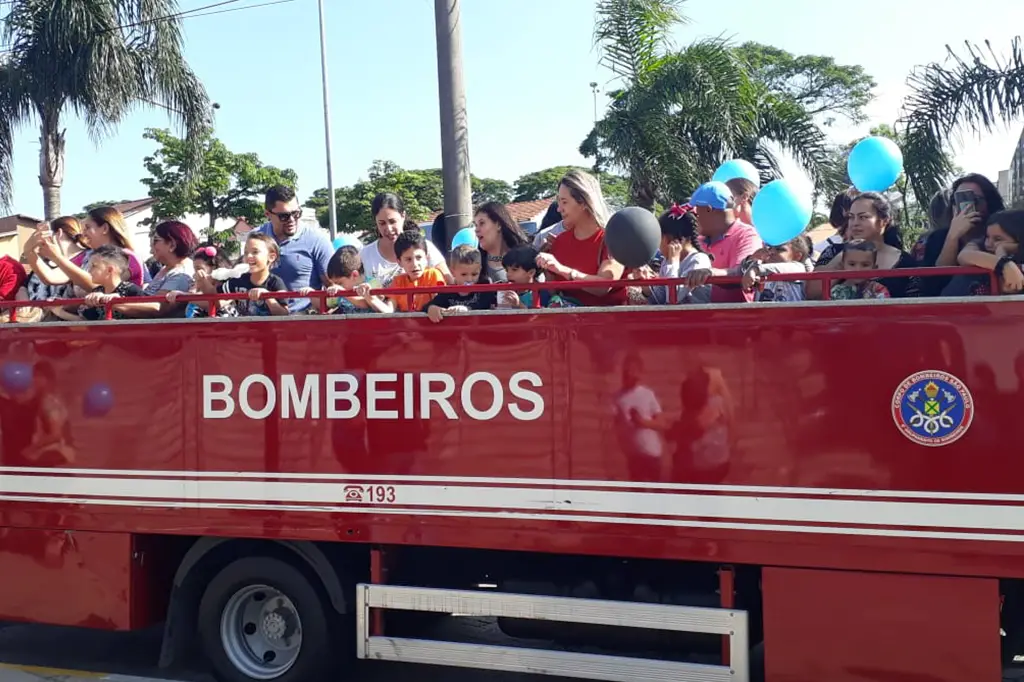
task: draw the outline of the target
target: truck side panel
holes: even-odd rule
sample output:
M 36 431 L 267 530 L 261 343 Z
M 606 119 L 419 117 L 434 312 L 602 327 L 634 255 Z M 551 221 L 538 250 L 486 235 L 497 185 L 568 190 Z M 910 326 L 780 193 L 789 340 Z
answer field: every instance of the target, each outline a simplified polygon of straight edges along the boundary
M 66 406 L 71 455 L 30 458 L 29 445 L 10 438 L 39 420 L 32 394 L 0 399 L 3 450 L 0 457 L 0 526 L 162 533 L 481 548 L 809 567 L 1024 578 L 1024 508 L 1020 504 L 1024 464 L 1006 444 L 1024 441 L 1024 421 L 1016 417 L 1024 374 L 1024 343 L 1014 331 L 1024 326 L 1024 304 L 1010 298 L 949 303 L 825 304 L 574 312 L 496 313 L 452 317 L 435 326 L 423 317 L 302 318 L 267 320 L 14 326 L 0 339 L 0 361 L 49 365 L 62 380 L 48 392 Z M 929 369 L 957 376 L 973 395 L 973 422 L 960 439 L 940 447 L 927 447 L 905 437 L 893 420 L 893 394 L 908 376 Z M 646 442 L 630 389 L 643 386 L 664 416 L 656 453 Z M 115 404 L 102 416 L 84 409 L 89 389 L 97 384 L 111 387 Z
M 762 569 L 765 665 L 768 680 L 827 680 L 831 682 L 859 682 L 870 679 L 927 680 L 931 682 L 1000 682 L 999 583 L 993 579 L 778 568 Z
M 131 627 L 131 591 L 132 539 L 128 533 L 104 533 L 7 527 L 0 529 L 0 575 L 6 576 L 0 583 L 0 620 L 14 620 L 122 631 Z

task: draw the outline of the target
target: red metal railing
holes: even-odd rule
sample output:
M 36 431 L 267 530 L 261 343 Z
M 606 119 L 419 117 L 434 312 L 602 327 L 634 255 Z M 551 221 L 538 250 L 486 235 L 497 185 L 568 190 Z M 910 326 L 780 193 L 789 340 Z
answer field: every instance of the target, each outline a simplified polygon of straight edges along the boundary
M 540 291 L 568 291 L 586 289 L 616 289 L 629 286 L 668 286 L 669 304 L 677 304 L 677 286 L 686 284 L 686 278 L 658 278 L 645 280 L 571 281 L 553 281 L 524 284 L 509 283 L 407 288 L 386 288 L 371 290 L 374 295 L 391 297 L 407 295 L 410 307 L 415 295 L 457 291 L 462 293 L 507 291 L 532 292 L 532 308 L 541 308 Z M 991 291 L 994 295 L 999 292 L 998 279 L 993 271 L 970 267 L 935 267 L 931 268 L 907 268 L 895 270 L 827 271 L 804 273 L 768 274 L 760 278 L 763 282 L 818 281 L 823 282 L 822 299 L 829 300 L 831 280 L 929 277 L 945 277 L 957 275 L 986 275 L 990 277 Z M 321 313 L 327 312 L 327 299 L 356 296 L 353 291 L 344 291 L 336 295 L 323 290 L 317 290 L 306 294 L 294 292 L 270 292 L 260 299 L 282 300 L 304 298 L 315 300 Z M 0 310 L 11 309 L 11 321 L 16 322 L 17 308 L 30 307 L 38 308 L 75 307 L 84 304 L 84 299 L 60 299 L 52 301 L 0 301 Z M 245 300 L 249 297 L 246 293 L 228 294 L 180 294 L 176 299 L 177 303 L 206 302 L 210 303 L 210 315 L 215 317 L 218 301 Z M 117 299 L 104 304 L 105 319 L 112 320 L 115 305 L 166 302 L 166 296 L 145 296 Z M 710 277 L 706 283 L 722 285 L 741 285 L 742 276 Z

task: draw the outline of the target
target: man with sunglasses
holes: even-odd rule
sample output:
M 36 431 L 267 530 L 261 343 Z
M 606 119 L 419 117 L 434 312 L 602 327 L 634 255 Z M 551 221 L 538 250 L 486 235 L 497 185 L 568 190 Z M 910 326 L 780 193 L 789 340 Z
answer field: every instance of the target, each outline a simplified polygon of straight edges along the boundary
M 301 226 L 299 221 L 302 214 L 294 190 L 289 187 L 278 185 L 268 189 L 265 198 L 265 215 L 269 221 L 255 230 L 274 238 L 280 248 L 280 257 L 272 272 L 281 277 L 289 291 L 296 291 L 305 287 L 320 289 L 327 284 L 327 267 L 334 251 L 327 235 L 321 230 Z M 312 301 L 304 298 L 289 300 L 287 308 L 293 313 L 306 310 Z

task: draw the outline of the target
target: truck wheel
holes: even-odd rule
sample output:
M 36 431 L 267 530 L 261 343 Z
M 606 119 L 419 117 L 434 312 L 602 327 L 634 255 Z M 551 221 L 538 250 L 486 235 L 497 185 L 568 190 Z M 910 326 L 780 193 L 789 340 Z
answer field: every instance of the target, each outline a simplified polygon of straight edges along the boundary
M 284 561 L 267 557 L 250 557 L 237 560 L 222 569 L 209 584 L 200 602 L 198 629 L 203 648 L 219 679 L 225 682 L 252 682 L 256 680 L 272 680 L 282 682 L 318 681 L 330 671 L 333 650 L 340 648 L 340 642 L 332 644 L 329 615 L 317 590 L 302 572 Z

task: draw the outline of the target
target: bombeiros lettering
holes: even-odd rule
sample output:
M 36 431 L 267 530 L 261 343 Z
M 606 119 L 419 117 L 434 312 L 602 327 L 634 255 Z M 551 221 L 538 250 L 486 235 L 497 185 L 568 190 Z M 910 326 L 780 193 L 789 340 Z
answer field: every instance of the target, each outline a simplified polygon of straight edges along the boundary
M 515 372 L 506 382 L 491 372 L 473 372 L 461 380 L 447 373 L 375 373 L 285 374 L 275 378 L 261 374 L 249 374 L 237 382 L 228 375 L 211 374 L 202 376 L 203 419 L 227 419 L 239 413 L 250 419 L 263 420 L 275 415 L 283 419 L 353 419 L 361 416 L 367 419 L 436 419 L 489 421 L 505 413 L 520 421 L 533 421 L 543 416 L 545 408 L 544 398 L 536 389 L 544 387 L 541 377 L 533 372 Z

